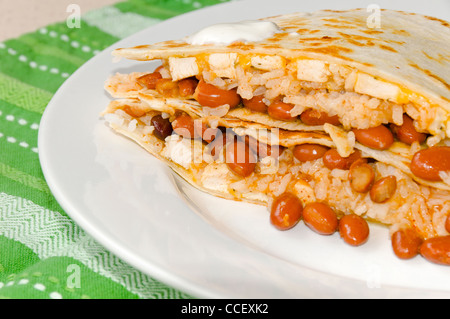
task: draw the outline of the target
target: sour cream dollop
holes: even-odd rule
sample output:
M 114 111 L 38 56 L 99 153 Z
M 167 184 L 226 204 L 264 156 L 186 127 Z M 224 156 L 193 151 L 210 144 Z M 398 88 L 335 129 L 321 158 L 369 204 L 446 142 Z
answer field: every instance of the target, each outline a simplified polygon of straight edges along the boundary
M 272 36 L 281 29 L 275 23 L 268 21 L 252 20 L 242 21 L 243 22 L 217 24 L 209 26 L 185 38 L 186 42 L 192 45 L 217 44 L 230 44 L 237 41 L 250 42 L 254 42 L 261 41 Z

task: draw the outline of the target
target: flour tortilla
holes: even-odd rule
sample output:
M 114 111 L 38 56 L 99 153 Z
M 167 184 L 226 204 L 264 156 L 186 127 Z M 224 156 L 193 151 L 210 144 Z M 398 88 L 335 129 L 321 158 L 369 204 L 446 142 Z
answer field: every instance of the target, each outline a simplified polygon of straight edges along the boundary
M 395 84 L 412 92 L 423 96 L 450 113 L 450 74 L 448 66 L 450 62 L 450 24 L 446 21 L 431 17 L 409 12 L 386 10 L 381 11 L 381 28 L 369 28 L 367 23 L 369 15 L 366 9 L 344 10 L 346 11 L 325 10 L 309 13 L 296 13 L 260 19 L 276 23 L 282 31 L 265 40 L 254 43 L 233 43 L 229 45 L 191 45 L 183 40 L 172 40 L 154 44 L 142 45 L 130 48 L 121 48 L 114 51 L 114 56 L 143 61 L 159 59 L 167 59 L 172 56 L 185 57 L 217 52 L 232 53 L 247 55 L 258 54 L 282 56 L 288 58 L 306 58 L 348 65 L 373 76 Z

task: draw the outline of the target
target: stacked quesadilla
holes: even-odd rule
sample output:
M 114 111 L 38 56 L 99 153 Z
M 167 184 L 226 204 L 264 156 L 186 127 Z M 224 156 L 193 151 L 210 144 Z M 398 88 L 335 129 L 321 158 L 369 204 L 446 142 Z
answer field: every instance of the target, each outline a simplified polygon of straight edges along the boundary
M 276 28 L 266 38 L 254 40 L 238 39 L 228 43 L 209 41 L 195 42 L 192 37 L 114 50 L 113 56 L 142 61 L 159 60 L 159 68 L 128 74 L 116 74 L 107 80 L 105 87 L 114 99 L 102 114 L 113 129 L 137 142 L 150 153 L 164 162 L 195 187 L 215 196 L 273 207 L 286 192 L 300 200 L 302 206 L 320 202 L 331 208 L 338 217 L 353 215 L 388 226 L 392 234 L 401 230 L 412 231 L 420 240 L 444 239 L 447 251 L 441 254 L 438 263 L 450 263 L 449 233 L 450 223 L 450 47 L 450 28 L 447 22 L 434 18 L 406 12 L 382 10 L 380 28 L 368 28 L 368 12 L 364 9 L 342 11 L 325 10 L 312 13 L 297 13 L 261 19 L 261 23 L 269 23 Z

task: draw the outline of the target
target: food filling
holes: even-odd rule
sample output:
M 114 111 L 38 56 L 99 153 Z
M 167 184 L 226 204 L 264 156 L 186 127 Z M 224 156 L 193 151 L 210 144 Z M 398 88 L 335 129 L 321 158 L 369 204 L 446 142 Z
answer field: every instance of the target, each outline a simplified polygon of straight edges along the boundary
M 450 189 L 450 115 L 420 96 L 394 85 L 355 70 L 349 67 L 310 59 L 299 59 L 291 61 L 279 56 L 239 56 L 235 53 L 214 53 L 200 57 L 170 58 L 153 72 L 144 74 L 133 74 L 126 79 L 113 78 L 108 85 L 112 91 L 142 92 L 151 91 L 164 98 L 174 98 L 198 103 L 208 115 L 237 117 L 246 120 L 273 124 L 270 126 L 291 130 L 323 130 L 331 136 L 341 156 L 348 157 L 353 151 L 356 142 L 375 150 L 391 150 L 408 154 L 410 162 L 406 164 L 414 175 L 421 180 L 446 184 L 445 189 Z
M 448 193 L 450 186 L 450 115 L 424 98 L 398 86 L 345 66 L 307 59 L 288 60 L 280 56 L 240 56 L 234 53 L 213 53 L 198 57 L 171 57 L 153 72 L 118 75 L 109 80 L 106 87 L 115 97 L 129 98 L 130 103 L 111 103 L 105 118 L 114 126 L 124 127 L 139 140 L 158 149 L 158 154 L 189 171 L 194 181 L 206 189 L 232 195 L 236 199 L 242 198 L 269 206 L 271 223 L 281 230 L 292 228 L 302 216 L 306 224 L 317 233 L 328 234 L 338 231 L 347 243 L 357 246 L 367 241 L 366 220 L 372 220 L 390 226 L 395 254 L 401 258 L 410 258 L 419 252 L 419 247 L 429 247 L 428 240 L 444 237 L 448 241 L 450 200 Z M 264 124 L 287 131 L 319 131 L 328 135 L 333 143 L 309 142 L 285 145 L 272 141 L 264 142 L 246 133 L 246 127 L 227 128 L 206 119 L 226 117 Z M 174 99 L 199 106 L 205 117 L 182 111 L 175 105 L 166 109 L 157 103 L 170 104 Z M 403 158 L 403 169 L 387 160 L 376 160 L 379 151 L 388 151 Z M 446 255 L 450 250 L 450 242 L 446 242 L 447 248 Z M 302 198 L 304 206 L 297 199 Z
M 391 233 L 410 232 L 422 241 L 426 239 L 445 236 L 449 233 L 445 226 L 450 204 L 447 191 L 419 185 L 412 178 L 393 166 L 364 157 L 358 149 L 347 157 L 341 157 L 335 148 L 317 144 L 306 143 L 288 147 L 263 143 L 248 135 L 238 135 L 239 128 L 212 127 L 184 112 L 177 112 L 173 115 L 155 111 L 139 112 L 139 104 L 112 102 L 104 117 L 111 125 L 124 128 L 139 141 L 157 148 L 156 152 L 168 160 L 179 165 L 192 174 L 194 181 L 207 190 L 232 194 L 235 199 L 245 199 L 268 206 L 271 211 L 271 222 L 278 228 L 283 230 L 291 228 L 300 220 L 297 215 L 301 214 L 308 226 L 319 233 L 328 234 L 338 231 L 356 246 L 364 243 L 367 238 L 356 239 L 344 233 L 348 230 L 334 227 L 335 221 L 351 214 L 360 217 L 355 227 L 370 220 L 390 226 Z M 300 209 L 292 197 L 301 198 L 305 206 Z

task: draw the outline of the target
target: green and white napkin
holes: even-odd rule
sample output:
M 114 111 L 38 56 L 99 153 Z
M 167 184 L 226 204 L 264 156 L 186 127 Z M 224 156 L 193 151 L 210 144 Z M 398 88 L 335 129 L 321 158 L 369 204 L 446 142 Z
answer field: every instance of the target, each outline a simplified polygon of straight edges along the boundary
M 99 52 L 124 37 L 171 17 L 207 6 L 225 2 L 218 0 L 129 0 L 86 13 L 78 20 L 74 19 L 60 22 L 0 43 L 0 298 L 29 299 L 47 299 L 110 298 L 135 299 L 189 298 L 193 297 L 168 286 L 135 269 L 108 251 L 82 230 L 58 205 L 44 179 L 39 162 L 37 141 L 40 119 L 48 103 L 61 84 L 80 66 Z

